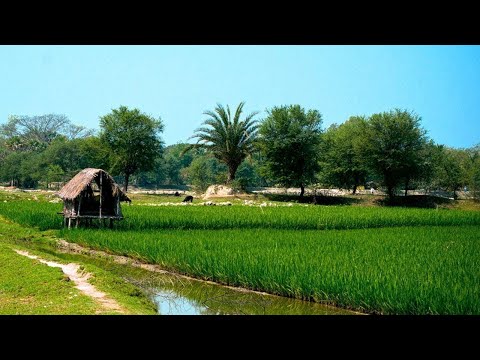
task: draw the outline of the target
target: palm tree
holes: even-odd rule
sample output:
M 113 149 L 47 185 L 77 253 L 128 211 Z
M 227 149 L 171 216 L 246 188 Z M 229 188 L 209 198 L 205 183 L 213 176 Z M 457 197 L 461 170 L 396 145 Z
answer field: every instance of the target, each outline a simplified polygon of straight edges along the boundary
M 257 123 L 253 118 L 259 112 L 253 112 L 241 121 L 240 118 L 245 102 L 241 102 L 238 106 L 232 119 L 230 109 L 227 104 L 226 110 L 221 104 L 217 104 L 215 111 L 206 111 L 202 114 L 209 116 L 202 124 L 189 139 L 196 138 L 198 139 L 196 144 L 192 144 L 186 148 L 183 152 L 184 153 L 194 148 L 202 147 L 212 152 L 215 158 L 226 164 L 228 168 L 228 173 L 227 184 L 235 179 L 235 174 L 239 166 L 245 158 L 253 152 L 254 147 L 253 143 L 256 135 Z

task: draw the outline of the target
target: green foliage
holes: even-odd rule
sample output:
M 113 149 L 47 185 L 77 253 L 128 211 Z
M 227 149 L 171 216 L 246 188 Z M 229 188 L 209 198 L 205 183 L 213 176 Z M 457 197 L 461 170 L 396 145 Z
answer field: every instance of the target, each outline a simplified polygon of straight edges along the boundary
M 112 112 L 100 118 L 100 125 L 101 129 L 100 138 L 105 145 L 111 150 L 112 172 L 125 174 L 124 190 L 127 192 L 129 177 L 138 171 L 148 171 L 153 169 L 155 159 L 162 150 L 162 142 L 158 134 L 163 131 L 164 126 L 160 119 L 156 119 L 143 113 L 138 109 L 129 110 L 126 106 L 121 106 L 117 109 L 112 109 Z
M 436 170 L 436 177 L 438 186 L 446 190 L 452 191 L 455 199 L 457 197 L 456 192 L 466 185 L 469 179 L 469 170 L 470 160 L 467 151 L 460 149 L 454 149 L 441 146 L 438 154 Z
M 107 167 L 108 154 L 103 146 L 101 146 L 98 137 L 81 138 L 70 140 L 63 136 L 57 136 L 42 152 L 30 151 L 18 151 L 10 152 L 3 160 L 0 169 L 0 179 L 4 181 L 8 181 L 17 186 L 30 187 L 36 187 L 42 180 L 45 184 L 55 181 L 67 181 L 83 168 L 90 167 L 104 168 Z M 56 169 L 53 174 L 52 168 Z
M 4 159 L 0 168 L 0 179 L 7 181 L 13 186 L 22 186 L 26 188 L 31 188 L 36 187 L 41 176 L 44 170 L 41 166 L 41 160 L 40 162 L 41 153 L 37 153 L 32 151 L 18 151 L 16 152 L 10 152 Z
M 242 120 L 241 117 L 243 110 L 244 102 L 240 102 L 232 118 L 229 106 L 225 107 L 219 103 L 214 111 L 206 111 L 203 113 L 209 117 L 202 124 L 203 126 L 195 130 L 195 134 L 190 138 L 198 138 L 197 143 L 189 146 L 183 153 L 191 149 L 201 147 L 212 153 L 214 157 L 226 165 L 228 169 L 228 176 L 225 183 L 228 183 L 235 179 L 235 175 L 238 168 L 244 159 L 248 156 L 253 153 L 257 127 L 257 123 L 253 118 L 259 112 L 253 112 Z
M 226 181 L 226 166 L 215 158 L 208 154 L 205 154 L 194 158 L 190 165 L 186 168 L 184 168 L 182 174 L 193 187 L 197 190 L 203 192 L 212 184 L 222 183 Z
M 299 105 L 277 107 L 267 110 L 268 116 L 260 123 L 258 144 L 263 160 L 262 175 L 272 182 L 288 187 L 293 186 L 300 186 L 303 190 L 305 186 L 314 182 L 319 168 L 319 154 L 321 139 L 321 125 L 322 121 L 321 114 L 316 110 L 305 110 Z
M 471 194 L 474 199 L 480 200 L 480 144 L 466 150 L 468 155 L 469 160 L 467 163 L 467 172 L 468 186 Z
M 47 168 L 47 175 L 46 173 L 47 181 L 47 188 L 49 187 L 48 185 L 52 182 L 61 182 L 64 176 L 64 172 L 62 168 L 58 165 L 55 165 L 49 164 Z
M 183 151 L 186 150 L 189 145 L 185 143 L 180 143 L 178 144 L 172 145 L 166 148 L 164 152 L 163 160 L 166 180 L 166 184 L 170 184 L 172 185 L 177 184 L 181 185 L 185 184 L 185 180 L 182 174 L 182 170 L 188 167 L 191 163 L 193 159 L 197 152 L 190 152 L 183 154 Z
M 357 187 L 365 182 L 368 174 L 368 168 L 365 160 L 362 155 L 361 148 L 366 140 L 364 136 L 367 120 L 363 117 L 354 116 L 341 125 L 332 125 L 324 134 L 321 155 L 321 183 L 331 186 L 342 188 L 352 188 L 354 194 Z
M 62 180 L 76 173 L 82 166 L 87 154 L 96 152 L 89 149 L 85 152 L 80 151 L 83 143 L 90 140 L 92 131 L 87 130 L 83 127 L 71 124 L 67 117 L 63 115 L 48 114 L 40 116 L 10 116 L 8 122 L 0 127 L 0 179 L 16 186 L 29 187 L 37 187 L 42 180 L 47 184 L 52 173 L 48 171 L 50 165 L 60 167 L 64 174 Z M 56 174 L 60 171 L 57 167 Z
M 139 177 L 138 185 L 143 186 L 149 186 L 156 185 L 154 186 L 167 185 L 184 185 L 186 180 L 183 174 L 185 169 L 190 165 L 194 157 L 198 156 L 198 152 L 193 151 L 183 154 L 182 153 L 187 148 L 189 144 L 183 143 L 178 143 L 178 144 L 167 146 L 164 150 L 162 156 L 155 159 L 155 165 L 153 171 L 139 174 L 138 179 Z
M 81 126 L 73 125 L 65 115 L 49 114 L 38 116 L 21 116 L 15 115 L 9 116 L 7 123 L 0 127 L 0 135 L 6 139 L 6 144 L 9 149 L 13 151 L 43 151 L 53 140 L 59 136 L 66 136 L 71 139 L 90 135 L 92 133 Z
M 244 191 L 248 187 L 258 187 L 267 186 L 267 184 L 263 177 L 260 174 L 260 160 L 256 154 L 249 159 L 245 159 L 239 167 L 237 171 L 236 179 L 232 182 L 232 186 L 236 189 Z
M 379 177 L 383 178 L 383 182 L 387 189 L 388 194 L 391 199 L 394 195 L 394 190 L 399 185 L 402 180 L 408 183 L 410 179 L 418 177 L 421 172 L 424 153 L 427 142 L 426 131 L 420 127 L 421 118 L 412 112 L 404 110 L 396 109 L 392 111 L 374 114 L 368 119 L 365 135 L 365 140 L 361 148 L 363 156 L 371 168 Z

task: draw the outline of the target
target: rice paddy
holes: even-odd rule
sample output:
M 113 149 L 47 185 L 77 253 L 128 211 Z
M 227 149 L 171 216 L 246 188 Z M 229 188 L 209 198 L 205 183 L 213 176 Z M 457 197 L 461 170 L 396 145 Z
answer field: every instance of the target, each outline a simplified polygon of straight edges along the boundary
M 62 204 L 20 200 L 9 203 L 0 203 L 0 214 L 24 225 L 36 226 L 43 230 L 56 229 L 59 236 L 80 244 L 138 258 L 147 262 L 159 264 L 170 270 L 230 285 L 265 291 L 280 295 L 335 305 L 369 313 L 388 314 L 480 314 L 480 212 L 476 211 L 339 206 L 246 207 L 242 206 L 220 207 L 167 207 L 123 206 L 126 219 L 116 225 L 115 229 L 61 229 L 62 219 L 56 212 L 61 210 Z

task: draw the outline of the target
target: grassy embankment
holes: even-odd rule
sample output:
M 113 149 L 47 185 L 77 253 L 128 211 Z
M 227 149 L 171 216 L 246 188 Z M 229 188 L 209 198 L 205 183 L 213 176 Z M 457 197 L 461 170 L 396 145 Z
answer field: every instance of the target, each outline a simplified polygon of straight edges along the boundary
M 340 206 L 320 207 L 295 206 L 290 208 L 256 207 L 164 207 L 124 206 L 126 218 L 115 230 L 95 229 L 60 230 L 59 235 L 80 244 L 132 256 L 148 262 L 157 263 L 171 270 L 231 285 L 266 291 L 281 295 L 329 303 L 366 312 L 390 314 L 480 314 L 478 299 L 480 295 L 480 212 L 474 211 Z M 14 207 L 0 202 L 0 213 L 26 225 L 36 225 L 43 229 L 60 229 L 61 220 L 55 213 L 61 205 L 27 201 L 16 201 Z
M 89 281 L 100 290 L 106 293 L 120 304 L 125 314 L 155 314 L 154 306 L 137 288 L 121 279 L 127 270 L 122 266 L 91 259 L 82 255 L 55 254 L 53 246 L 54 240 L 51 236 L 32 228 L 26 228 L 0 217 L 0 314 L 15 314 L 30 315 L 53 314 L 118 314 L 118 312 L 106 310 L 90 297 L 85 295 L 76 288 L 74 283 L 65 276 L 60 269 L 47 266 L 35 260 L 17 254 L 14 249 L 25 250 L 42 258 L 61 263 L 75 262 L 81 265 L 81 269 L 94 275 Z

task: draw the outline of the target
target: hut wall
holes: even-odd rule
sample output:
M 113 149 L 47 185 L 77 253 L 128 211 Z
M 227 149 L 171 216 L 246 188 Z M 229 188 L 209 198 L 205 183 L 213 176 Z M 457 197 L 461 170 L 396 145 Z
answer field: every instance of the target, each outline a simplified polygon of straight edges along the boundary
M 73 200 L 65 200 L 64 203 L 64 207 L 63 212 L 65 217 L 74 217 L 76 216 L 75 203 Z
M 116 216 L 123 217 L 120 204 L 120 200 L 119 196 L 116 196 L 115 199 L 116 207 L 115 212 Z

